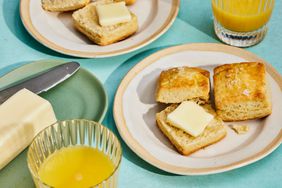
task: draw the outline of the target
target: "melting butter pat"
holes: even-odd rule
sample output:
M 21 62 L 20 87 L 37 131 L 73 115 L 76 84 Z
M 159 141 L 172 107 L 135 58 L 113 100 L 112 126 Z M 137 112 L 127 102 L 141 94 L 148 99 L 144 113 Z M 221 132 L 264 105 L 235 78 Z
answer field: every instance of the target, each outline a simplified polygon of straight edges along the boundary
M 22 89 L 11 97 L 0 106 L 0 152 L 1 156 L 0 161 L 0 169 L 6 165 L 29 145 L 35 136 L 43 129 L 57 121 L 51 105 L 48 101 L 42 98 L 26 89 Z
M 117 2 L 119 3 L 114 3 L 102 5 L 97 5 L 96 9 L 99 19 L 99 24 L 102 26 L 107 26 L 114 25 L 120 23 L 129 22 L 131 19 L 131 15 L 128 9 L 125 4 L 125 2 Z
M 172 112 L 167 116 L 167 120 L 171 125 L 176 127 L 195 137 L 199 136 L 204 130 L 209 123 L 214 117 L 210 114 L 206 112 L 204 108 L 194 102 L 188 101 L 184 101 Z

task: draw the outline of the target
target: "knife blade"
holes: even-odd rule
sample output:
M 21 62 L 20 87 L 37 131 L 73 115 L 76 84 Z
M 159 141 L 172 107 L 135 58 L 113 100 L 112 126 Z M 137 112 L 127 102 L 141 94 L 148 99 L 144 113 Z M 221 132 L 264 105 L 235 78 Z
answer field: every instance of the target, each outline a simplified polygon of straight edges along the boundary
M 59 84 L 67 79 L 79 70 L 80 66 L 80 64 L 76 62 L 69 62 L 52 68 L 46 72 L 43 73 L 31 78 L 17 84 L 5 89 L 0 91 L 0 105 L 13 95 L 20 90 L 25 88 L 31 91 L 36 94 L 41 94 L 39 93 L 45 92 Z

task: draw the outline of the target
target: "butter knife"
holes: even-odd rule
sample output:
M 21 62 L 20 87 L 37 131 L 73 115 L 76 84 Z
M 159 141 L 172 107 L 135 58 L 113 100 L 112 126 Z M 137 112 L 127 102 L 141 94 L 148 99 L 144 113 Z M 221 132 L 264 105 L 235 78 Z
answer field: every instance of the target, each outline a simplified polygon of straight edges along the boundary
M 0 105 L 13 95 L 20 90 L 25 88 L 31 91 L 36 94 L 41 94 L 39 93 L 45 92 L 59 84 L 67 79 L 79 70 L 80 66 L 80 64 L 76 62 L 70 62 L 60 65 L 56 66 L 52 68 L 46 72 L 43 73 L 19 83 L 10 87 L 4 89 L 0 91 Z

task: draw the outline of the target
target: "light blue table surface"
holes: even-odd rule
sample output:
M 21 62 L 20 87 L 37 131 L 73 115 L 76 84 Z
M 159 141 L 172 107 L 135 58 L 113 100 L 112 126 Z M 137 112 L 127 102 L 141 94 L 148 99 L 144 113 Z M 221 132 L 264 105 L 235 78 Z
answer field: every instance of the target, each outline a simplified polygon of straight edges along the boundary
M 57 53 L 45 47 L 33 39 L 24 28 L 21 22 L 19 14 L 19 0 L 0 0 L 0 66 L 1 72 L 7 71 L 22 64 L 41 59 L 56 59 L 75 60 L 96 75 L 104 84 L 109 96 L 110 106 L 103 124 L 109 127 L 118 135 L 112 115 L 112 105 L 115 92 L 120 81 L 129 69 L 145 57 L 161 48 L 168 46 L 186 43 L 213 42 L 219 42 L 215 36 L 212 23 L 212 14 L 210 4 L 210 0 L 182 0 L 179 14 L 175 22 L 168 32 L 151 44 L 135 52 L 110 58 L 98 59 L 88 59 L 74 58 Z M 264 187 L 272 188 L 277 187 L 282 187 L 282 148 L 281 146 L 267 157 L 251 165 L 227 172 L 214 175 L 198 176 L 180 176 L 167 173 L 157 169 L 144 161 L 136 155 L 122 142 L 124 152 L 120 175 L 119 187 L 124 188 L 155 188 L 160 187 L 164 188 L 175 187 Z M 266 37 L 260 44 L 246 49 L 256 54 L 270 63 L 282 74 L 282 0 L 277 0 L 272 19 L 269 24 L 270 28 Z M 15 179 L 14 183 L 4 182 L 0 182 L 1 188 L 16 187 L 21 187 L 31 179 Z

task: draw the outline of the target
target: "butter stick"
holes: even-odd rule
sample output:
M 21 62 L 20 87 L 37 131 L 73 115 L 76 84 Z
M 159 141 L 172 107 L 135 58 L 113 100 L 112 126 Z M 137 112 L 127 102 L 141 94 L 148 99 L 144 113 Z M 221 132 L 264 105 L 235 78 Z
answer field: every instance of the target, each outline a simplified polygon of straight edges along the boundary
M 22 89 L 11 97 L 0 106 L 0 167 L 1 170 L 4 167 L 29 145 L 35 136 L 43 129 L 57 121 L 51 105 L 48 101 L 31 92 L 26 89 Z

